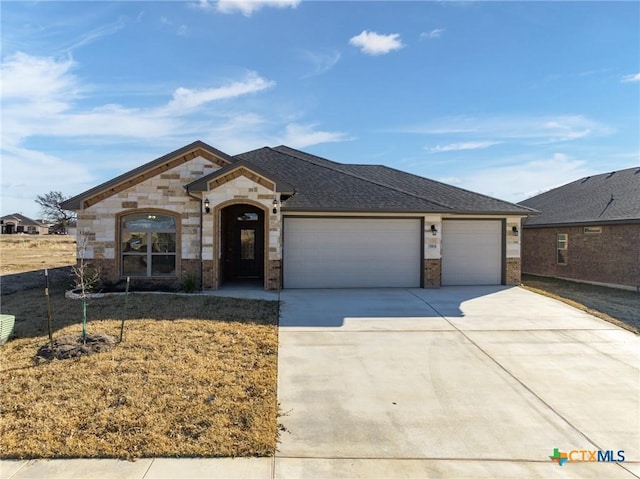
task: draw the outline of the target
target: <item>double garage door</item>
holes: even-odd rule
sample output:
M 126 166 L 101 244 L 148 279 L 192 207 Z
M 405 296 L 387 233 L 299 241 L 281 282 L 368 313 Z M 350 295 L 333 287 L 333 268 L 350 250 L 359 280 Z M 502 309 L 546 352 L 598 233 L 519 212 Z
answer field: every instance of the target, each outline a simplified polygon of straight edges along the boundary
M 423 242 L 422 223 L 420 219 L 344 218 L 289 218 L 284 219 L 283 271 L 284 288 L 421 287 L 422 246 Z M 442 227 L 442 270 L 441 285 L 498 284 L 502 283 L 502 222 L 498 220 L 444 220 Z
M 341 218 L 284 218 L 283 268 L 285 288 L 342 288 L 365 287 L 420 287 L 421 244 L 422 240 L 421 221 L 416 219 Z

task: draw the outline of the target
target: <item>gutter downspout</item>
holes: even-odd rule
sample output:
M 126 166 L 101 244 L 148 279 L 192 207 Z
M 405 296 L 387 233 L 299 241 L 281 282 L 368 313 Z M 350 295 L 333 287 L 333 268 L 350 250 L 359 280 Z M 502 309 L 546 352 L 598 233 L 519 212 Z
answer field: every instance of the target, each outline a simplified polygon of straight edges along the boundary
M 201 197 L 196 196 L 189 191 L 188 185 L 184 185 L 183 187 L 186 191 L 187 195 L 196 200 L 200 203 L 199 212 L 199 256 L 200 266 L 199 283 L 200 291 L 203 291 L 203 274 L 204 270 L 203 265 L 203 205 L 203 201 Z

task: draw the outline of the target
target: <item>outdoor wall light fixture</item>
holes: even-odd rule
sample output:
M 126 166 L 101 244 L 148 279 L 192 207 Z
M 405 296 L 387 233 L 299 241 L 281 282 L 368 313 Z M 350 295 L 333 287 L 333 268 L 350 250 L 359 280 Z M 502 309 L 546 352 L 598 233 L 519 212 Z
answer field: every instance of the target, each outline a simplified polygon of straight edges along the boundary
M 204 208 L 206 213 L 210 213 L 210 202 L 207 197 L 206 199 L 205 197 L 204 204 Z
M 514 236 L 518 236 L 519 230 L 518 232 L 518 227 L 513 225 L 512 230 Z
M 436 225 L 432 224 L 430 228 L 431 231 L 433 236 L 436 236 L 438 231 L 437 232 L 437 228 Z
M 278 199 L 274 199 L 273 202 L 273 211 L 272 209 L 273 214 L 277 214 Z

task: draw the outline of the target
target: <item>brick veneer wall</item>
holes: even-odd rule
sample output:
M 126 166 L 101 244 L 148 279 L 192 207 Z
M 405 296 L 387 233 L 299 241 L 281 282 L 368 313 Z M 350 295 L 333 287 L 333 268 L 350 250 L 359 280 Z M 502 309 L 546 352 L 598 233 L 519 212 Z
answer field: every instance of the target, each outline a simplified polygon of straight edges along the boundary
M 637 287 L 640 283 L 640 224 L 631 224 L 627 225 L 601 225 L 602 233 L 584 233 L 583 227 L 524 228 L 522 236 L 522 269 L 523 273 Z M 556 259 L 557 251 L 556 234 L 568 233 L 567 265 L 558 265 Z
M 424 259 L 423 276 L 423 288 L 436 288 L 441 286 L 441 259 Z
M 270 290 L 280 290 L 282 282 L 281 279 L 281 260 L 269 260 L 267 264 L 267 279 L 265 283 L 265 289 Z
M 519 285 L 521 282 L 521 262 L 520 258 L 506 258 L 506 276 L 505 281 L 507 285 Z

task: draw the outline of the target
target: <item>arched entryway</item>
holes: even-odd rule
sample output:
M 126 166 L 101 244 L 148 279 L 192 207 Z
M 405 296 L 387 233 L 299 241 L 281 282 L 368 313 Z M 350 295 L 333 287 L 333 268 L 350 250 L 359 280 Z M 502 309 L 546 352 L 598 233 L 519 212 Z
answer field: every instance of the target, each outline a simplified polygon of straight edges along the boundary
M 265 213 L 263 209 L 249 204 L 235 204 L 223 208 L 220 213 L 221 229 L 220 242 L 221 260 L 221 269 L 220 273 L 221 283 L 230 282 L 264 282 L 265 236 Z

